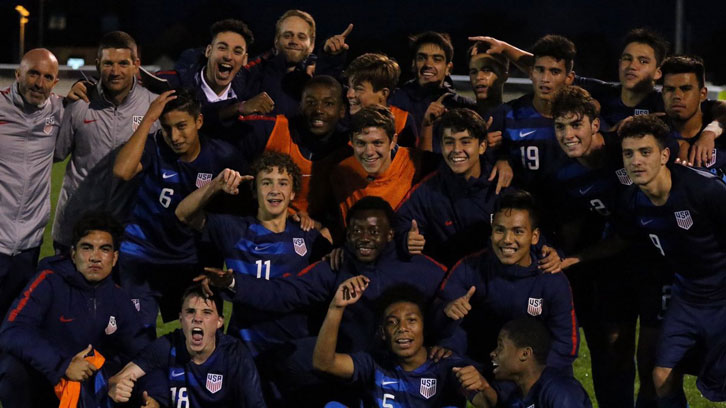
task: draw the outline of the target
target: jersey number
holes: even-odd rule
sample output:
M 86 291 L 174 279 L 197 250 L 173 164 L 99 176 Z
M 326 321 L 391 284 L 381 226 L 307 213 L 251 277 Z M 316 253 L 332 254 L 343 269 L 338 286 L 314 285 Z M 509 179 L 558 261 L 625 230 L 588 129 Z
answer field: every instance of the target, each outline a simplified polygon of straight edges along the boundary
M 384 397 L 382 403 L 382 408 L 393 408 L 394 406 L 392 402 L 394 400 L 395 396 L 391 394 L 384 394 Z
M 654 246 L 658 249 L 662 256 L 665 256 L 664 250 L 661 244 L 659 237 L 655 234 L 649 234 L 649 237 Z
M 592 199 L 591 201 L 590 199 L 591 210 L 595 211 L 599 214 L 605 216 L 611 215 L 604 203 L 599 199 Z
M 267 260 L 263 262 L 262 260 L 258 260 L 256 261 L 257 269 L 257 277 L 258 279 L 262 277 L 262 273 L 263 265 L 265 270 L 264 277 L 265 280 L 269 280 L 270 274 L 270 260 Z
M 177 387 L 171 387 L 172 399 L 172 406 L 175 406 L 177 408 L 189 408 L 189 400 L 186 387 L 180 387 L 177 392 Z
M 168 209 L 171 203 L 171 197 L 174 193 L 174 190 L 170 188 L 163 188 L 159 197 L 159 201 L 162 206 Z
M 522 160 L 522 165 L 527 168 L 531 170 L 538 170 L 540 165 L 539 160 L 539 152 L 537 146 L 521 146 L 520 149 Z
M 658 315 L 658 319 L 661 320 L 665 317 L 664 316 L 670 305 L 671 297 L 671 285 L 663 285 L 662 290 L 661 309 Z

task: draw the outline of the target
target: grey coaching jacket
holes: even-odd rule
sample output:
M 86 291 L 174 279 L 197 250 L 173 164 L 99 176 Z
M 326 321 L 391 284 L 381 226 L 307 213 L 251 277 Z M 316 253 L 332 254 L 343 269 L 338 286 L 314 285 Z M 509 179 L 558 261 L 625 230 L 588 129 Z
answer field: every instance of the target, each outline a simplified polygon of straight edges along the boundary
M 40 106 L 26 104 L 18 92 L 18 85 L 15 81 L 11 87 L 0 91 L 0 253 L 10 255 L 16 254 L 23 250 L 35 247 L 41 244 L 44 229 L 50 216 L 50 197 L 51 171 L 54 149 L 63 114 L 62 97 L 53 94 Z
M 53 240 L 67 246 L 72 244 L 72 229 L 75 222 L 88 210 L 104 210 L 110 212 L 122 221 L 130 206 L 137 183 L 128 183 L 113 177 L 113 166 L 116 155 L 121 146 L 127 142 L 140 123 L 147 111 L 151 102 L 158 96 L 143 87 L 135 80 L 130 92 L 120 105 L 116 106 L 106 98 L 100 82 L 89 91 L 89 103 L 79 100 L 67 106 L 55 149 L 55 161 L 63 161 L 70 155 L 58 201 L 52 232 Z M 157 131 L 158 124 L 155 124 L 151 132 Z

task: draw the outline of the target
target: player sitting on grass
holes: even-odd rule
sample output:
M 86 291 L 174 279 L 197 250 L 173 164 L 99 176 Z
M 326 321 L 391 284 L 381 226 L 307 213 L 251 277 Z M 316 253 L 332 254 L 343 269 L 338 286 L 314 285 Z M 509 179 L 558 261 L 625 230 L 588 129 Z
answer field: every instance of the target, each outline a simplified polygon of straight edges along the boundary
M 390 289 L 381 299 L 383 310 L 380 321 L 380 336 L 387 348 L 388 355 L 374 356 L 366 351 L 349 354 L 335 353 L 338 332 L 346 306 L 357 303 L 372 280 L 362 275 L 348 279 L 339 286 L 331 303 L 317 339 L 313 356 L 313 365 L 315 369 L 358 383 L 364 387 L 364 406 L 377 406 L 436 407 L 454 404 L 463 406 L 462 398 L 458 391 L 462 388 L 474 406 L 489 407 L 484 400 L 486 390 L 493 398 L 493 392 L 471 361 L 457 357 L 451 357 L 435 361 L 429 358 L 424 343 L 423 295 L 411 287 L 401 286 Z

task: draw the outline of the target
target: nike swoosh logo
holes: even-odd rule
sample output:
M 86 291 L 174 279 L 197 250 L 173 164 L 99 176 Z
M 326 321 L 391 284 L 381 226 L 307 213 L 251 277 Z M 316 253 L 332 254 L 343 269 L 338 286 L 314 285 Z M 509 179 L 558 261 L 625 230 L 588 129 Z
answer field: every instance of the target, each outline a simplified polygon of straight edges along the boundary
M 520 132 L 519 137 L 522 138 L 523 138 L 536 132 L 536 130 L 532 130 L 534 131 L 524 132 Z
M 61 321 L 59 322 L 66 323 L 71 322 L 75 319 L 71 318 L 65 318 L 62 314 L 59 319 Z
M 171 375 L 173 377 L 179 377 L 185 374 L 186 373 L 182 370 L 180 371 L 172 370 Z
M 592 185 L 584 189 L 579 189 L 580 194 L 583 195 L 587 194 L 593 187 Z
M 640 220 L 641 225 L 644 226 L 649 224 L 654 221 L 652 219 L 650 220 Z
M 167 179 L 175 176 L 177 174 L 175 173 L 163 173 L 162 176 L 163 179 Z
M 97 121 L 95 120 L 85 120 L 84 118 L 84 124 L 87 124 L 92 123 Z
M 393 384 L 397 384 L 399 382 L 397 381 L 383 381 L 382 384 L 382 386 Z

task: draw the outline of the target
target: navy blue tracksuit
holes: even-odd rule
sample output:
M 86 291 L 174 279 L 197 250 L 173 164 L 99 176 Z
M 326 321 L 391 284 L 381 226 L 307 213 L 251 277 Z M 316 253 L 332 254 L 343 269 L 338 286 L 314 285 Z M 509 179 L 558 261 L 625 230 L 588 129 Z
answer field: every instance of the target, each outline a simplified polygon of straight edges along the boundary
M 522 396 L 517 389 L 510 394 L 506 395 L 498 393 L 499 400 L 498 407 L 511 408 L 528 408 L 532 407 L 541 408 L 592 408 L 591 402 L 587 393 L 580 383 L 572 377 L 564 375 L 558 370 L 551 368 L 545 368 L 537 382 L 533 385 L 526 396 Z M 499 388 L 496 383 L 492 386 L 499 392 Z
M 539 271 L 536 258 L 531 254 L 531 266 L 503 265 L 491 251 L 484 251 L 478 254 L 462 259 L 452 270 L 442 286 L 441 296 L 446 304 L 465 295 L 471 286 L 475 286 L 476 290 L 470 301 L 472 308 L 468 315 L 460 323 L 467 334 L 469 347 L 468 353 L 475 361 L 484 362 L 490 361 L 489 353 L 496 348 L 496 342 L 499 331 L 506 322 L 520 317 L 531 316 L 541 320 L 548 328 L 552 336 L 552 345 L 548 358 L 548 365 L 558 368 L 568 369 L 576 358 L 579 346 L 579 336 L 569 283 L 564 273 L 549 274 Z
M 130 298 L 124 290 L 116 286 L 110 277 L 94 285 L 86 281 L 70 260 L 62 257 L 52 257 L 42 261 L 37 274 L 14 303 L 0 328 L 0 346 L 4 352 L 0 366 L 0 397 L 5 407 L 32 406 L 29 399 L 22 399 L 41 391 L 43 387 L 37 384 L 18 382 L 14 384 L 9 384 L 25 364 L 25 372 L 39 372 L 48 386 L 55 385 L 63 376 L 72 358 L 90 344 L 106 358 L 106 367 L 113 364 L 114 358 L 124 356 L 124 361 L 117 362 L 123 364 L 145 346 L 150 340 L 144 336 L 137 312 Z
M 420 233 L 427 239 L 423 252 L 447 266 L 451 266 L 465 256 L 487 247 L 491 229 L 491 220 L 496 200 L 496 182 L 488 182 L 490 167 L 486 165 L 481 156 L 481 177 L 466 180 L 463 175 L 457 175 L 443 162 L 438 169 L 412 188 L 396 211 L 397 215 L 395 228 L 397 243 L 404 253 L 408 253 L 406 242 L 407 234 L 411 227 L 412 220 L 416 220 Z

